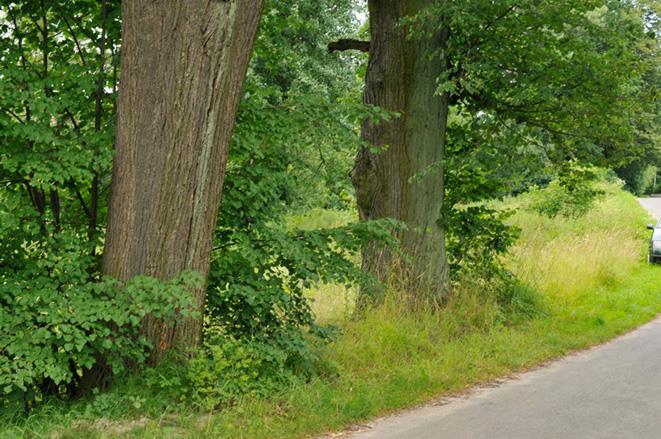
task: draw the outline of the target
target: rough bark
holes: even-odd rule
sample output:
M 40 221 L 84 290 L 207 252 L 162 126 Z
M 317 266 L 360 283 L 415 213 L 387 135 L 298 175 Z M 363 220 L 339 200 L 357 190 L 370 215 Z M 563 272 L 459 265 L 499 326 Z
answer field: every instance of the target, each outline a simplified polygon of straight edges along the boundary
M 109 218 L 103 263 L 103 274 L 123 280 L 142 274 L 168 280 L 183 271 L 196 271 L 208 275 L 212 242 L 220 201 L 229 145 L 242 88 L 264 0 L 174 0 L 168 1 L 132 0 L 122 2 L 122 41 L 116 148 L 109 209 Z M 182 349 L 198 344 L 201 328 L 201 319 L 183 319 L 169 326 L 154 318 L 146 318 L 144 332 L 154 345 L 153 362 L 157 362 L 165 351 L 171 348 Z M 205 288 L 193 292 L 199 311 L 204 308 Z
M 425 298 L 439 303 L 447 289 L 448 269 L 441 213 L 443 198 L 443 175 L 440 165 L 444 152 L 449 97 L 436 93 L 437 79 L 444 69 L 442 60 L 430 58 L 431 52 L 443 46 L 447 40 L 447 32 L 427 38 L 408 38 L 409 30 L 400 24 L 403 17 L 414 15 L 435 0 L 369 0 L 371 42 L 364 94 L 365 103 L 378 106 L 386 110 L 399 113 L 399 117 L 388 122 L 376 123 L 365 121 L 362 128 L 362 137 L 367 143 L 379 147 L 379 153 L 364 147 L 358 154 L 352 175 L 361 220 L 394 218 L 406 223 L 406 230 L 397 233 L 401 241 L 401 252 L 392 252 L 375 245 L 367 245 L 362 252 L 362 268 L 384 282 L 395 282 L 398 287 L 406 290 L 416 299 Z

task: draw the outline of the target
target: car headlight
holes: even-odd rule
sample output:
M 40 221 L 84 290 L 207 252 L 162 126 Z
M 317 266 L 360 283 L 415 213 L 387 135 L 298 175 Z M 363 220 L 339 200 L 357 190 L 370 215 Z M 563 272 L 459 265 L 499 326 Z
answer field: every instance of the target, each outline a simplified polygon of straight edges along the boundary
M 661 251 L 661 241 L 653 241 L 652 244 L 652 249 L 655 251 Z

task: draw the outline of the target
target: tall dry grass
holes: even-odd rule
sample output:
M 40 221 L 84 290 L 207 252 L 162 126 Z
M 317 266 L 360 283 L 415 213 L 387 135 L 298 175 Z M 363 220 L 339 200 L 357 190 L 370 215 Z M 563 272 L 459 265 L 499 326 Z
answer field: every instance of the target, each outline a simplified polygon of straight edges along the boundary
M 557 217 L 549 218 L 534 211 L 531 207 L 534 203 L 535 194 L 527 194 L 498 203 L 499 207 L 517 209 L 509 222 L 521 230 L 520 239 L 505 258 L 505 264 L 523 283 L 545 295 L 551 302 L 555 300 L 564 303 L 582 292 L 605 286 L 612 286 L 624 279 L 636 268 L 644 257 L 647 233 L 645 226 L 650 220 L 633 196 L 625 192 L 616 184 L 601 183 L 600 187 L 604 192 L 603 196 L 586 215 L 576 218 Z M 358 290 L 337 284 L 324 284 L 305 292 L 311 301 L 313 310 L 321 322 L 338 324 L 351 317 Z M 326 212 L 317 210 L 312 214 L 295 218 L 295 227 L 310 229 L 319 226 L 339 225 L 354 219 L 350 214 L 334 211 Z M 480 288 L 478 283 L 468 284 L 460 287 L 451 301 L 452 307 L 459 306 L 457 302 L 482 297 L 479 291 L 468 292 L 464 290 Z
M 513 216 L 511 223 L 521 228 L 521 238 L 511 251 L 506 260 L 507 266 L 523 281 L 552 298 L 567 299 L 585 291 L 604 286 L 611 286 L 624 279 L 637 267 L 644 256 L 646 230 L 644 225 L 648 219 L 633 196 L 624 192 L 615 184 L 603 184 L 605 195 L 587 215 L 578 218 L 546 217 L 529 209 L 530 195 L 526 195 L 516 200 L 510 200 L 509 204 L 518 206 L 520 210 Z
M 572 296 L 582 291 L 602 286 L 610 286 L 627 276 L 640 260 L 640 241 L 632 238 L 631 233 L 624 230 L 613 229 L 589 233 L 574 237 L 565 237 L 547 242 L 536 240 L 540 245 L 517 246 L 512 250 L 508 265 L 518 278 L 547 295 L 563 297 Z

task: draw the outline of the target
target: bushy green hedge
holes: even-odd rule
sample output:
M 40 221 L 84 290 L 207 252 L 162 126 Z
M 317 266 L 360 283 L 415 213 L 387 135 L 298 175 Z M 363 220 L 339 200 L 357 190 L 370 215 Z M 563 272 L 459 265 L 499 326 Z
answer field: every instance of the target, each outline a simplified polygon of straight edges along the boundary
M 206 410 L 210 410 L 234 404 L 242 398 L 248 396 L 268 396 L 297 383 L 303 382 L 323 370 L 331 370 L 320 357 L 321 340 L 311 336 L 307 339 L 301 336 L 300 330 L 289 328 L 289 334 L 281 334 L 274 339 L 256 336 L 240 338 L 229 334 L 220 326 L 214 324 L 206 329 L 203 346 L 196 351 L 196 355 L 191 358 L 171 358 L 154 369 L 148 369 L 144 371 L 145 382 L 159 398 L 164 407 L 193 406 Z M 316 364 L 305 367 L 311 360 Z M 299 359 L 302 363 L 296 364 Z
M 12 406 L 18 409 L 26 409 L 49 395 L 65 396 L 76 392 L 85 373 L 100 363 L 113 374 L 121 373 L 127 364 L 141 364 L 149 356 L 149 344 L 139 331 L 143 319 L 148 313 L 165 319 L 191 314 L 192 299 L 187 290 L 199 285 L 199 275 L 185 274 L 167 282 L 160 282 L 152 278 L 138 276 L 125 284 L 112 279 L 89 279 L 80 261 L 67 260 L 60 255 L 52 258 L 47 256 L 32 263 L 32 268 L 16 272 L 16 277 L 3 277 L 0 285 L 0 406 Z

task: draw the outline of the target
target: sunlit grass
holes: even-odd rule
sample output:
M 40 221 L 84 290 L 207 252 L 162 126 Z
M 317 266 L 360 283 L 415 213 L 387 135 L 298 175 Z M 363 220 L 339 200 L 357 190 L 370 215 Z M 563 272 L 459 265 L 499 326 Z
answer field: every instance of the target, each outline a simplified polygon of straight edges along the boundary
M 628 275 L 638 264 L 640 257 L 640 243 L 632 240 L 627 232 L 619 230 L 606 230 L 564 240 L 555 240 L 540 246 L 518 247 L 514 250 L 510 265 L 512 270 L 520 278 L 553 298 L 566 298 L 583 291 L 601 286 L 609 286 Z
M 291 230 L 312 230 L 322 228 L 328 228 L 339 227 L 358 220 L 357 213 L 352 211 L 344 210 L 334 210 L 315 208 L 302 214 L 292 215 L 287 218 L 287 224 Z
M 546 294 L 552 299 L 564 300 L 580 292 L 602 286 L 611 286 L 628 275 L 643 259 L 646 232 L 645 225 L 649 218 L 632 195 L 619 190 L 615 185 L 603 185 L 607 195 L 596 204 L 595 208 L 585 216 L 574 219 L 559 217 L 551 219 L 526 209 L 526 196 L 512 202 L 522 206 L 510 221 L 522 229 L 521 238 L 507 259 L 507 265 L 522 280 Z
M 621 190 L 615 184 L 601 184 L 600 188 L 605 191 L 605 195 L 586 216 L 575 218 L 556 217 L 551 219 L 529 209 L 530 195 L 526 194 L 499 204 L 503 208 L 518 208 L 509 222 L 521 229 L 521 237 L 505 259 L 506 264 L 522 281 L 546 295 L 552 300 L 563 301 L 583 291 L 604 286 L 612 286 L 630 274 L 641 262 L 646 244 L 647 231 L 645 225 L 651 220 L 632 195 Z M 350 317 L 355 301 L 357 291 L 338 284 L 325 284 L 306 292 L 316 316 L 322 323 L 337 323 Z M 317 210 L 291 219 L 297 228 L 308 229 L 343 225 L 355 219 L 347 212 Z
M 350 318 L 353 311 L 357 294 L 357 287 L 348 288 L 344 285 L 340 284 L 324 284 L 305 291 L 306 297 L 310 300 L 310 304 L 316 318 L 320 323 L 327 324 L 340 324 L 344 321 Z
M 338 365 L 338 376 L 334 379 L 321 379 L 293 388 L 281 396 L 267 401 L 253 400 L 214 415 L 210 424 L 196 432 L 220 437 L 261 438 L 306 437 L 313 434 L 345 428 L 350 424 L 461 391 L 476 384 L 490 381 L 518 370 L 524 370 L 571 351 L 602 342 L 654 317 L 661 309 L 661 297 L 658 286 L 661 281 L 661 271 L 654 267 L 641 266 L 634 270 L 624 284 L 583 292 L 566 301 L 553 303 L 549 314 L 515 326 L 499 325 L 494 308 L 482 306 L 476 298 L 464 297 L 440 313 L 421 312 L 411 313 L 393 303 L 373 311 L 363 319 L 345 323 L 343 337 L 328 348 L 328 358 Z

